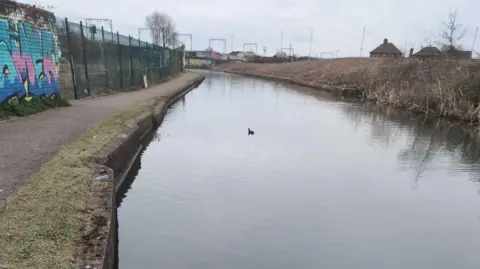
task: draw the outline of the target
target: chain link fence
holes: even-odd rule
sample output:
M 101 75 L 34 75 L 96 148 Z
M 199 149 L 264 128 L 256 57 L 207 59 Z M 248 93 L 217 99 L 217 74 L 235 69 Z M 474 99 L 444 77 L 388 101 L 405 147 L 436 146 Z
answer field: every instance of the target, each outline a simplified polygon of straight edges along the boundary
M 145 76 L 149 84 L 158 83 L 170 76 L 179 73 L 182 69 L 183 52 L 176 49 L 165 48 L 127 36 L 112 32 L 93 26 L 85 26 L 82 22 L 78 23 L 70 22 L 66 19 L 58 19 L 58 39 L 60 44 L 63 60 L 60 72 L 61 86 L 66 96 L 70 91 L 75 99 L 82 98 L 92 95 L 109 92 L 121 89 L 130 89 L 143 86 Z

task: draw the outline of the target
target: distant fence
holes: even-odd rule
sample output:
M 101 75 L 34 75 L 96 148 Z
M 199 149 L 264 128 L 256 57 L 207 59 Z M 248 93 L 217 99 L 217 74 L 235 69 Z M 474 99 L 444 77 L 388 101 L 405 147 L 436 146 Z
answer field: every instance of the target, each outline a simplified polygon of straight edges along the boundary
M 67 97 L 78 99 L 91 95 L 108 92 L 113 90 L 138 87 L 143 85 L 143 77 L 146 76 L 149 83 L 155 83 L 181 71 L 182 65 L 183 52 L 176 49 L 165 48 L 126 36 L 104 30 L 102 26 L 99 30 L 94 26 L 85 26 L 82 22 L 78 23 L 70 22 L 66 18 L 57 20 L 58 28 L 57 32 L 63 60 L 60 64 L 61 89 Z

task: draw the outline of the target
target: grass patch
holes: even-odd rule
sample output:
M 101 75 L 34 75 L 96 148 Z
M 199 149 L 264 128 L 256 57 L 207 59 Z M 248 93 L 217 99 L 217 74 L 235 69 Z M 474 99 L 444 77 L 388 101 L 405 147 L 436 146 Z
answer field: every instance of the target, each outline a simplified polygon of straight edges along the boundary
M 0 213 L 0 268 L 13 268 L 17 269 L 38 268 L 58 269 L 74 268 L 85 223 L 89 218 L 89 207 L 88 203 L 92 192 L 92 179 L 93 171 L 88 160 L 110 140 L 117 135 L 133 126 L 135 118 L 144 112 L 151 111 L 151 105 L 161 101 L 158 99 L 142 101 L 131 106 L 120 113 L 93 126 L 75 142 L 62 148 L 54 158 L 42 166 L 40 170 L 31 176 L 29 182 L 21 186 L 18 191 L 10 196 L 7 201 L 5 212 Z
M 44 97 L 46 96 L 38 97 L 34 97 L 30 100 L 25 100 L 17 101 L 16 99 L 9 103 L 0 105 L 0 119 L 12 116 L 26 116 L 41 112 L 50 108 L 57 107 L 61 107 L 70 106 L 70 104 L 59 95 L 53 95 L 50 97 Z

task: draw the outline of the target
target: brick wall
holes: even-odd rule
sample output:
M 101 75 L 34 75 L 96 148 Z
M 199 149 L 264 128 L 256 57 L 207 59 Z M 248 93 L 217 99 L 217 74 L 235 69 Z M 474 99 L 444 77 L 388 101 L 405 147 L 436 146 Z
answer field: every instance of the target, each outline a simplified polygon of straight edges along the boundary
M 0 103 L 4 103 L 17 99 L 30 99 L 36 96 L 50 96 L 60 93 L 58 66 L 59 59 L 61 55 L 57 40 L 56 29 L 56 20 L 54 14 L 47 11 L 11 1 L 3 0 L 0 5 Z

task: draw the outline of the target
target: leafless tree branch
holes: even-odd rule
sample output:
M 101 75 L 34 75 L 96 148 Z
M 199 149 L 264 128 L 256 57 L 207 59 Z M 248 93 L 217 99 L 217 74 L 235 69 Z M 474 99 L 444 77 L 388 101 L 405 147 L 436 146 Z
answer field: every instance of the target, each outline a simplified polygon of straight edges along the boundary
M 154 11 L 153 13 L 146 17 L 145 24 L 146 28 L 149 29 L 154 43 L 157 45 L 161 45 L 164 47 L 175 47 L 177 42 L 177 34 L 175 30 L 175 25 L 172 18 L 167 14 L 162 12 Z
M 447 21 L 442 22 L 444 29 L 440 32 L 440 36 L 441 40 L 439 43 L 441 50 L 448 52 L 454 51 L 462 49 L 458 42 L 466 35 L 466 31 L 462 24 L 458 23 L 458 18 L 456 10 L 450 10 Z

